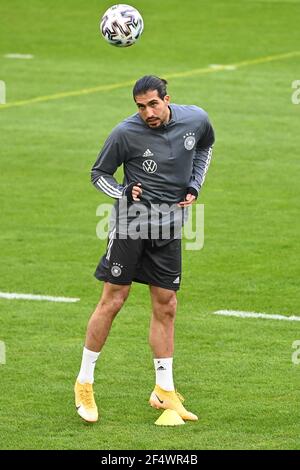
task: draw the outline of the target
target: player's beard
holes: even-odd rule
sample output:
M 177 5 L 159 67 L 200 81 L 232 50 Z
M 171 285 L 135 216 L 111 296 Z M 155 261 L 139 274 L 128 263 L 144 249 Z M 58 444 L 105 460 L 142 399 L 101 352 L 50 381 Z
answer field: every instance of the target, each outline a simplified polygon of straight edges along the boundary
M 166 113 L 162 113 L 160 117 L 158 116 L 153 117 L 146 119 L 146 121 L 147 125 L 151 128 L 158 128 L 165 124 L 169 121 L 169 117 L 170 115 L 168 111 Z

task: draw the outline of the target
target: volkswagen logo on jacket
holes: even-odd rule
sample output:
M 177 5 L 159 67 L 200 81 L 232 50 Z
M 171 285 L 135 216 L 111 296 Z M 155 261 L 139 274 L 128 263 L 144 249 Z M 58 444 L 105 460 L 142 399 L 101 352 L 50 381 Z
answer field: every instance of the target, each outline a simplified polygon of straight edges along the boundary
M 144 161 L 142 165 L 144 171 L 148 173 L 155 173 L 157 169 L 157 165 L 155 161 L 147 159 L 147 160 Z

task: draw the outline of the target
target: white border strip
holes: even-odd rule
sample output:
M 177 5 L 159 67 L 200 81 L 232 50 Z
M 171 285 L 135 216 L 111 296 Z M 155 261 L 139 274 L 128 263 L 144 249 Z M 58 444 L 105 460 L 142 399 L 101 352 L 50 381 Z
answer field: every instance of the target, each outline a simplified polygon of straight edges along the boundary
M 31 54 L 27 54 L 13 53 L 7 53 L 9 54 L 5 54 L 4 57 L 10 59 L 32 59 L 35 57 Z
M 239 311 L 225 310 L 221 310 L 213 312 L 213 314 L 218 315 L 235 317 L 244 318 L 259 318 L 275 320 L 292 321 L 300 321 L 300 316 L 287 316 L 275 314 L 258 313 L 252 312 Z
M 57 297 L 40 295 L 26 294 L 10 293 L 0 292 L 0 298 L 3 298 L 11 300 L 29 300 L 40 301 L 59 302 L 72 303 L 80 301 L 80 298 Z

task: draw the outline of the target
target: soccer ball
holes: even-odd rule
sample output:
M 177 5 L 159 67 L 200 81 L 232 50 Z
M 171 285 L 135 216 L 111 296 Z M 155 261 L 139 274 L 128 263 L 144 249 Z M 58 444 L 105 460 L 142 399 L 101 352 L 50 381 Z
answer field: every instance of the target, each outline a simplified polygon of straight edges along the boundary
M 132 6 L 124 4 L 118 4 L 109 8 L 104 14 L 100 23 L 100 30 L 103 37 L 110 44 L 119 47 L 127 47 L 133 45 L 139 38 L 143 31 L 144 25 L 142 17 L 138 11 Z

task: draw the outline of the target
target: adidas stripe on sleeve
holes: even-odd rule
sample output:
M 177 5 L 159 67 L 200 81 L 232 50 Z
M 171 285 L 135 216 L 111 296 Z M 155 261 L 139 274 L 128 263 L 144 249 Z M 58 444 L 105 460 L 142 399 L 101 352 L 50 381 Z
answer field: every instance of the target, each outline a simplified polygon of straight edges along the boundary
M 125 187 L 117 182 L 113 176 L 119 166 L 123 164 L 124 160 L 124 151 L 120 151 L 121 136 L 118 128 L 115 128 L 106 141 L 91 171 L 91 180 L 95 187 L 109 196 L 116 199 L 122 198 Z

